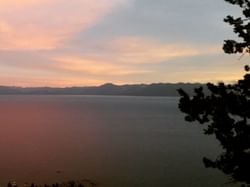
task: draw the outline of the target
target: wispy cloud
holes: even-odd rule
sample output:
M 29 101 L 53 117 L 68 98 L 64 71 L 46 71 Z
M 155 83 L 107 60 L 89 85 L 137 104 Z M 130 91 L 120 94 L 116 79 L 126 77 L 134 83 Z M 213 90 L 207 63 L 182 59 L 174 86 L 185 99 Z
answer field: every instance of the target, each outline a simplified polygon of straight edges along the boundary
M 223 39 L 232 37 L 220 19 L 228 11 L 236 12 L 231 9 L 226 10 L 223 3 L 207 2 L 206 6 L 210 9 L 201 9 L 202 3 L 198 0 L 183 3 L 188 6 L 179 6 L 179 2 L 171 1 L 129 0 L 0 0 L 0 85 L 39 86 L 65 86 L 98 85 L 106 82 L 123 83 L 177 82 L 182 81 L 201 82 L 223 80 L 230 80 L 240 75 L 242 63 L 229 63 L 237 61 L 237 57 L 229 57 L 222 54 L 221 45 Z
M 28 7 L 32 7 L 30 6 L 34 7 L 39 5 L 43 5 L 48 3 L 52 1 L 48 0 L 10 0 L 6 1 L 2 0 L 0 2 L 0 8 L 1 12 L 7 12 L 11 11 L 25 8 L 26 9 Z
M 111 80 L 99 79 L 90 78 L 76 77 L 62 77 L 64 76 L 58 77 L 45 77 L 47 76 L 33 77 L 24 76 L 20 77 L 19 78 L 13 75 L 0 75 L 0 85 L 12 86 L 29 87 L 65 87 L 84 86 L 92 86 L 101 85 L 105 83 L 110 81 Z M 119 82 L 117 83 L 124 84 L 124 82 Z
M 138 37 L 121 37 L 113 40 L 108 47 L 112 52 L 115 56 L 112 56 L 112 59 L 116 59 L 118 61 L 123 63 L 136 64 L 147 64 L 147 63 L 151 64 L 163 62 L 178 58 L 190 57 L 203 55 L 216 54 L 221 52 L 220 47 L 216 46 L 195 46 L 191 44 L 183 43 L 164 43 L 150 39 Z
M 71 38 L 75 34 L 81 31 L 84 31 L 97 23 L 110 11 L 118 4 L 126 0 L 98 0 L 98 2 L 90 0 L 73 0 L 69 2 L 65 0 L 44 1 L 42 0 L 26 0 L 22 1 L 18 0 L 11 0 L 6 2 L 0 1 L 1 18 L 0 19 L 0 50 L 34 50 L 53 49 L 58 47 Z
M 162 63 L 169 63 L 169 61 L 178 59 L 179 58 L 191 58 L 196 56 L 216 54 L 220 53 L 220 47 L 214 46 L 194 46 L 186 44 L 168 44 L 146 38 L 138 37 L 118 37 L 120 38 L 115 38 L 109 42 L 102 42 L 87 44 L 82 48 L 87 50 L 81 54 L 77 53 L 67 54 L 54 56 L 49 60 L 53 61 L 53 68 L 59 71 L 64 71 L 70 73 L 80 73 L 84 75 L 98 76 L 103 78 L 106 77 L 112 77 L 112 79 L 116 79 L 117 77 L 127 79 L 132 75 L 137 77 L 142 76 L 152 77 L 155 73 L 154 65 Z M 102 49 L 98 51 L 98 53 L 96 49 Z
M 89 58 L 85 57 L 78 57 L 63 56 L 59 57 L 56 57 L 52 59 L 58 63 L 55 64 L 55 68 L 67 71 L 74 72 L 78 72 L 87 74 L 91 75 L 104 76 L 128 76 L 134 74 L 141 74 L 150 73 L 150 71 L 137 69 L 132 67 L 120 64 L 116 64 L 111 62 L 107 62 L 100 59 Z

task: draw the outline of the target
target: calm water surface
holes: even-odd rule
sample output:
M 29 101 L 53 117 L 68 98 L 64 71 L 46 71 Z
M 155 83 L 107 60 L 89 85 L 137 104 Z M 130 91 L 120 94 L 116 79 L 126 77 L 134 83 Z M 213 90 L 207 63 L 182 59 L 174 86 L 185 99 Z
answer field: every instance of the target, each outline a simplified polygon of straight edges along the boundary
M 196 187 L 224 186 L 228 179 L 218 171 L 204 168 L 202 161 L 203 155 L 214 159 L 220 149 L 214 138 L 204 136 L 198 125 L 184 123 L 182 114 L 177 110 L 178 98 L 164 97 L 124 97 L 102 96 L 0 96 L 0 146 L 1 150 L 0 157 L 0 182 L 1 186 L 11 180 L 15 180 L 20 183 L 33 181 L 38 183 L 62 181 L 72 179 L 80 179 L 87 178 L 95 181 L 102 187 L 166 187 L 185 186 Z

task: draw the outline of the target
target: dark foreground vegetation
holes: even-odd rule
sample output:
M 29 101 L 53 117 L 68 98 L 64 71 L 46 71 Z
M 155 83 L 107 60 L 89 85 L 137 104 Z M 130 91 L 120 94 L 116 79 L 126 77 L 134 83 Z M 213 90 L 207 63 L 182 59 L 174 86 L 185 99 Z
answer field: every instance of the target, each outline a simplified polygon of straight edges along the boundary
M 5 186 L 8 187 L 96 187 L 97 185 L 97 184 L 90 180 L 86 179 L 78 181 L 71 181 L 59 183 L 47 184 L 42 184 L 44 185 L 32 183 L 26 183 L 22 185 L 17 184 L 15 181 L 10 182 Z
M 209 91 L 209 94 L 205 94 L 203 88 L 201 87 L 194 89 L 194 95 L 191 96 L 181 88 L 179 92 L 181 96 L 179 107 L 182 112 L 186 114 L 185 121 L 192 122 L 196 121 L 204 126 L 204 133 L 207 135 L 214 135 L 219 142 L 222 148 L 222 153 L 214 160 L 204 157 L 203 161 L 206 167 L 219 169 L 220 170 L 231 178 L 233 182 L 240 182 L 244 186 L 250 186 L 250 74 L 246 73 L 243 79 L 234 84 L 228 84 L 222 83 L 216 84 L 208 83 L 206 87 Z M 224 0 L 239 7 L 242 11 L 242 17 L 227 16 L 224 21 L 234 27 L 234 31 L 240 39 L 240 41 L 226 40 L 223 47 L 225 53 L 232 54 L 232 53 L 249 54 L 250 52 L 250 0 Z M 244 69 L 248 72 L 250 68 L 247 64 Z

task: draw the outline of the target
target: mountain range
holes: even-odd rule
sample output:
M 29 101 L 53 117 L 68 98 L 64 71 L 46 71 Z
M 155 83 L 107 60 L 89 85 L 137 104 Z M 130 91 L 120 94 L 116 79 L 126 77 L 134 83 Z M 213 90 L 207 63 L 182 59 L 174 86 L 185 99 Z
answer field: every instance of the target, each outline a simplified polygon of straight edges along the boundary
M 136 96 L 179 96 L 177 89 L 181 88 L 185 90 L 187 93 L 191 94 L 193 93 L 193 89 L 197 87 L 204 86 L 204 84 L 194 83 L 164 83 L 142 84 L 121 85 L 117 85 L 110 83 L 99 86 L 79 87 L 67 87 L 63 88 L 43 87 L 18 87 L 0 86 L 0 94 L 3 95 L 61 95 L 113 95 Z

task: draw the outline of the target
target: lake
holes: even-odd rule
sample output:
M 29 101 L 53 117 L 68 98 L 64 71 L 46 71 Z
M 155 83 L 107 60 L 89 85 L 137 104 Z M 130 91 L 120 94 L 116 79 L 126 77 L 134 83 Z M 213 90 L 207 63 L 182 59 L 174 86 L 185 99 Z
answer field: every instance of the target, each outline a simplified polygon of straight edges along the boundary
M 0 186 L 6 185 L 9 180 L 15 180 L 20 184 L 27 182 L 46 183 L 83 179 L 90 179 L 104 187 L 176 187 L 181 186 L 200 187 L 223 186 L 228 182 L 228 178 L 219 171 L 205 168 L 202 162 L 202 157 L 215 158 L 220 152 L 220 148 L 214 136 L 204 136 L 199 125 L 186 123 L 183 114 L 178 111 L 178 98 L 172 97 L 136 97 L 114 96 L 0 96 L 0 146 L 1 150 L 0 159 Z

